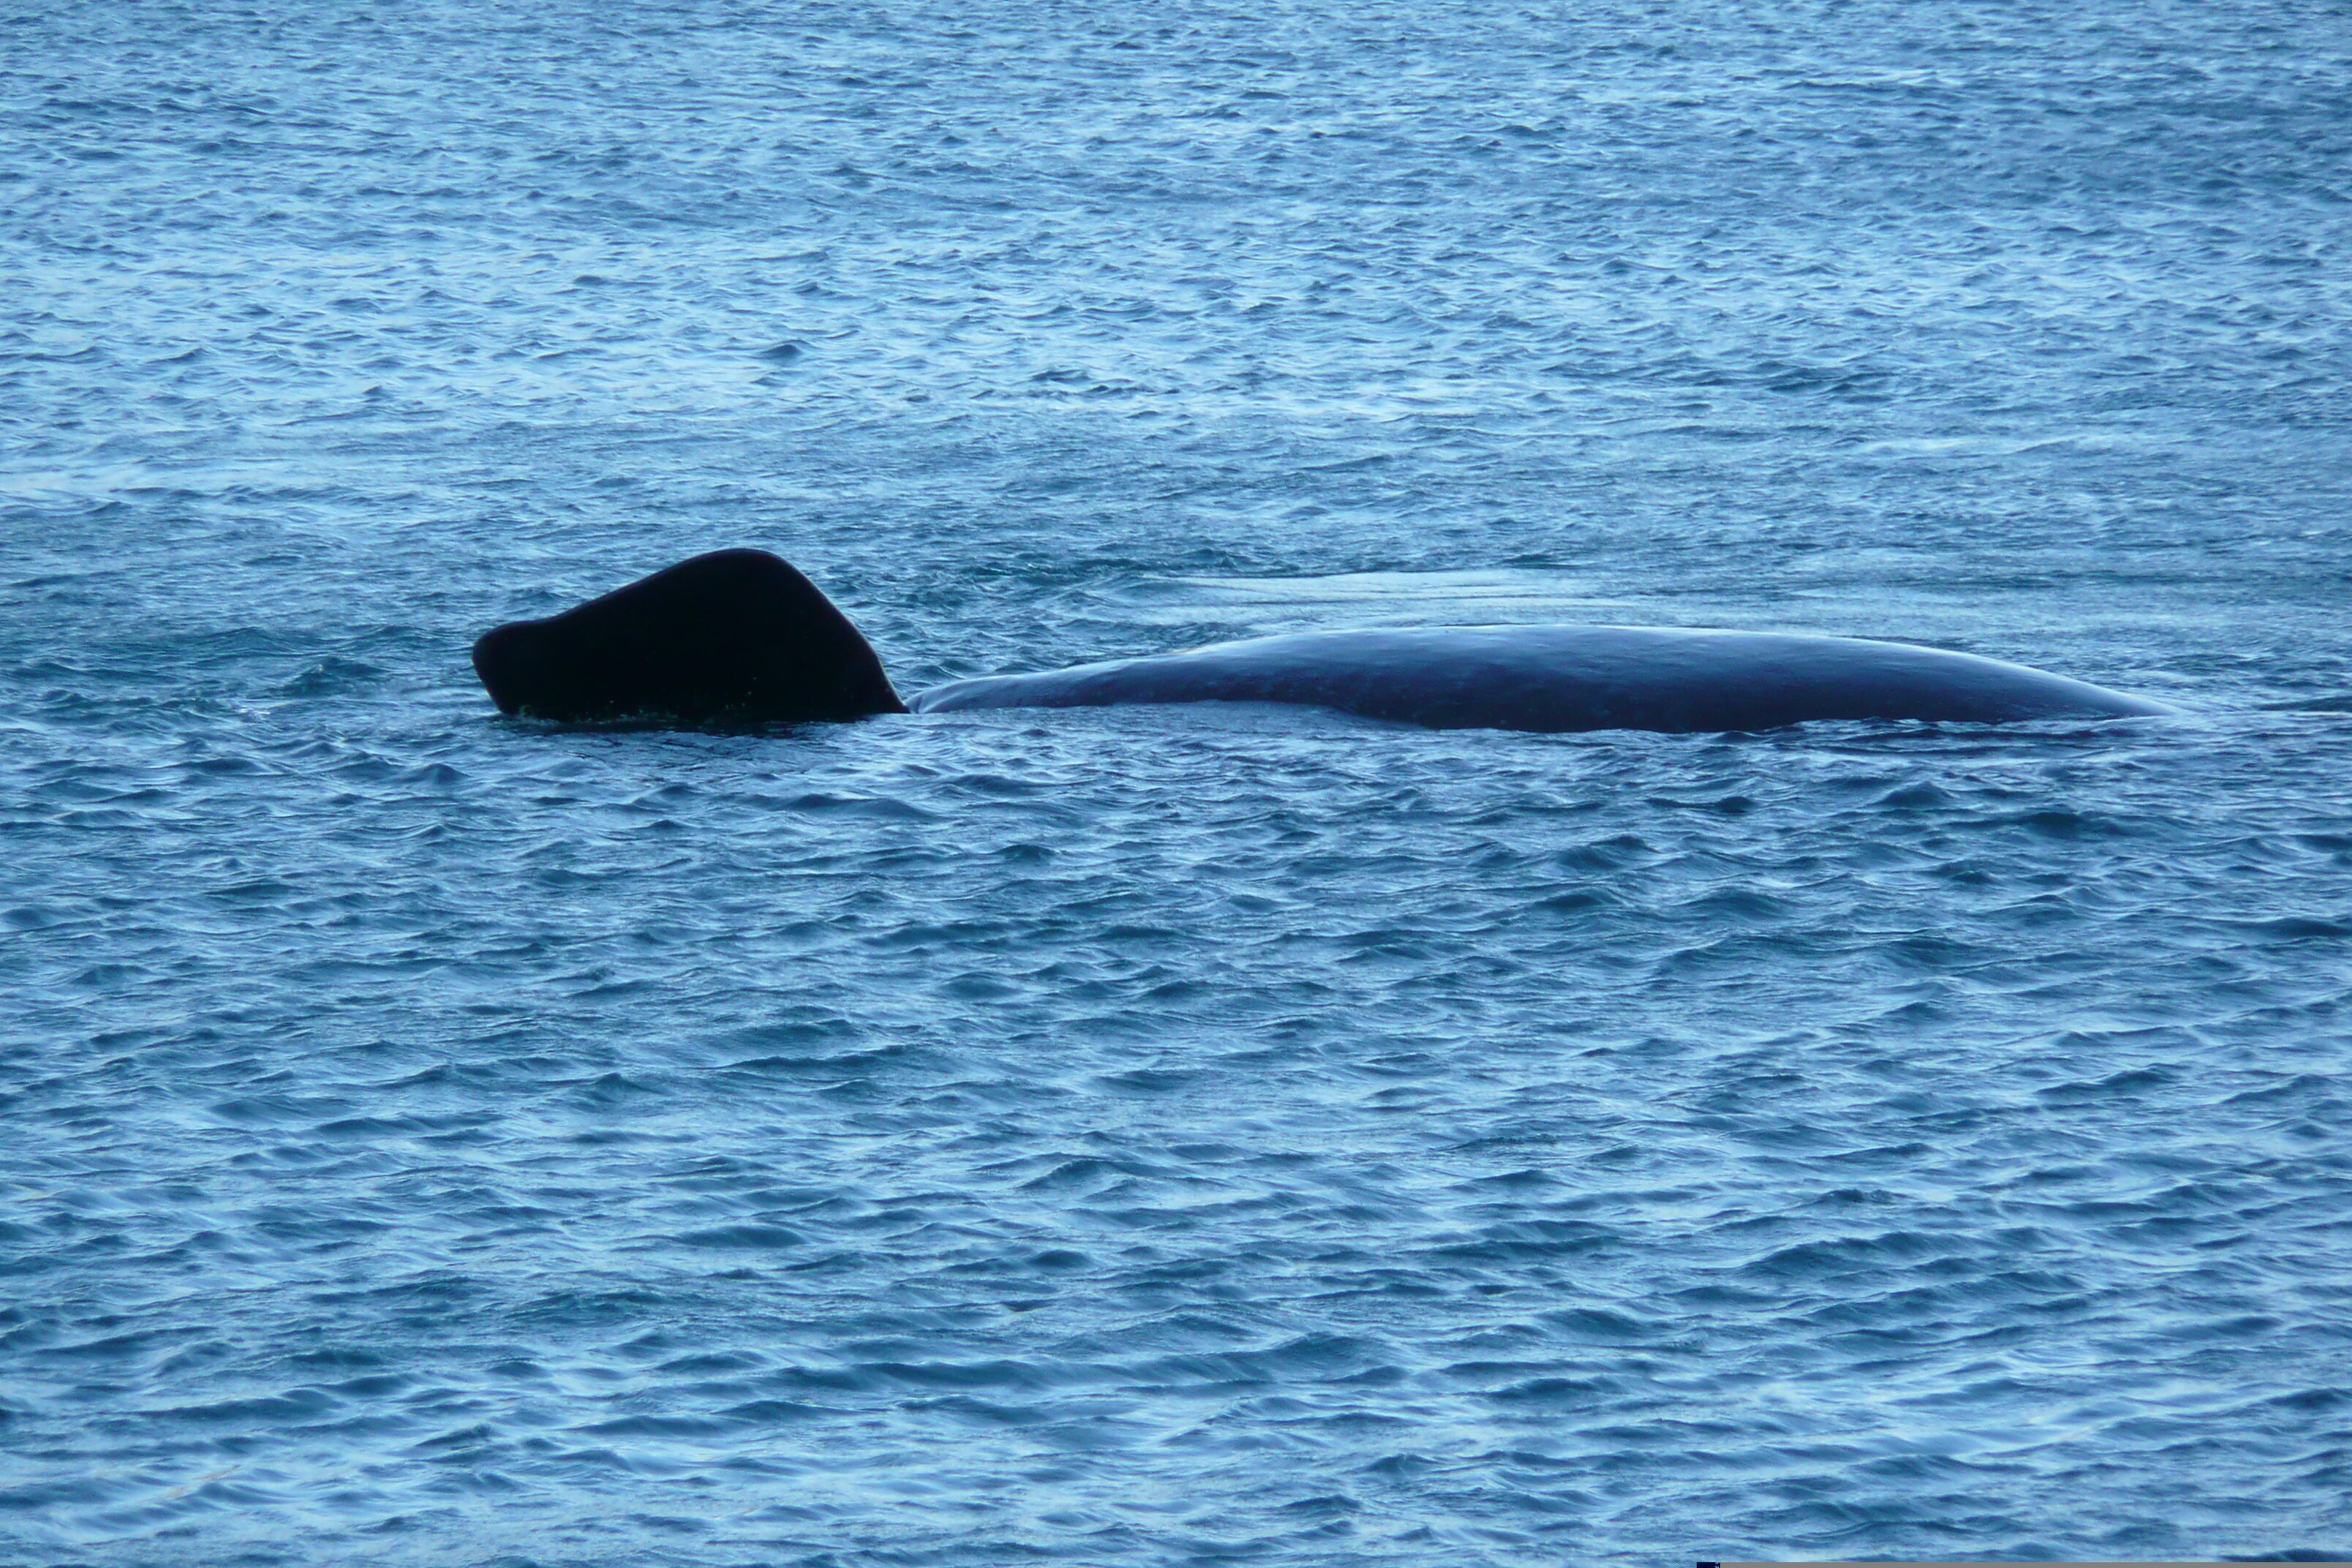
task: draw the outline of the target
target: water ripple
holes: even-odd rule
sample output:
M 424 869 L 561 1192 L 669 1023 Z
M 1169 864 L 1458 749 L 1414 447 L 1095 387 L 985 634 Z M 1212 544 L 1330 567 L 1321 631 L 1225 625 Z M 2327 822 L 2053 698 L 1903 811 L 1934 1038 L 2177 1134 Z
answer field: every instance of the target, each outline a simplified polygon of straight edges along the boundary
M 2346 223 L 2352 60 L 2326 7 L 1710 6 L 961 7 L 580 5 L 358 12 L 60 5 L 2 21 L 0 322 L 0 1558 L 12 1563 L 1650 1563 L 1664 1558 L 2346 1556 L 2352 871 Z M 1264 709 L 958 714 L 759 732 L 562 730 L 497 720 L 466 667 L 469 639 L 704 548 L 740 542 L 799 561 L 869 630 L 901 686 L 1325 626 L 1583 620 L 1889 635 L 2039 664 L 2179 703 L 2160 728 L 1825 725 L 1748 737 L 1444 735 Z

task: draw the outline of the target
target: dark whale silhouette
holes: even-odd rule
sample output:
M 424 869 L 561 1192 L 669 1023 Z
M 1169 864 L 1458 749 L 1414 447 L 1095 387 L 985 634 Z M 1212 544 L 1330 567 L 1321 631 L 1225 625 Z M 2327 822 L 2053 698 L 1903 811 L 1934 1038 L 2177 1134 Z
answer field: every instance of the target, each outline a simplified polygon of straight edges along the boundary
M 738 549 L 702 554 L 550 618 L 505 624 L 481 636 L 471 651 L 476 671 L 502 712 L 568 721 L 653 718 L 768 721 L 841 721 L 906 710 L 869 644 L 845 616 L 795 568 L 765 551 Z
M 1434 728 L 1479 728 L 1553 732 L 1625 729 L 1681 732 L 1759 731 L 1823 719 L 1987 721 L 2161 715 L 2168 706 L 2014 664 L 1914 645 L 1820 636 L 1651 627 L 1517 626 L 1296 634 L 1044 672 L 959 680 L 917 695 L 912 711 L 1225 701 L 1304 704 Z M 475 667 L 502 712 L 567 721 L 638 717 L 790 722 L 907 712 L 869 644 L 797 570 L 762 551 L 731 550 L 698 557 L 553 617 L 498 626 L 475 644 Z

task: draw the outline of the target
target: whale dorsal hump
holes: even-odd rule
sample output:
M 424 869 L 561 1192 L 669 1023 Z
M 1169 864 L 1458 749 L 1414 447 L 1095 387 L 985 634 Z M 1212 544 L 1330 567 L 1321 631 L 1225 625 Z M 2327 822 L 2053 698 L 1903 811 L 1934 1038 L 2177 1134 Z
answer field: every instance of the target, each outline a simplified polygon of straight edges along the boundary
M 478 638 L 472 652 L 476 671 L 502 712 L 566 721 L 658 718 L 699 721 L 789 722 L 845 720 L 906 710 L 871 646 L 845 615 L 794 567 L 763 550 L 731 549 L 697 556 L 551 617 L 501 625 Z

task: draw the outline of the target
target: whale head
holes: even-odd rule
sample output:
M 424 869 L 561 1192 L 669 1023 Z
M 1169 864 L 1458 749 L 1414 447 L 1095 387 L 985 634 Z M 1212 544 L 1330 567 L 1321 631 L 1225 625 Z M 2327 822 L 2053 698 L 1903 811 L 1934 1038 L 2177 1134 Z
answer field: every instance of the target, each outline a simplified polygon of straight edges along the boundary
M 483 635 L 472 647 L 475 670 L 502 713 L 563 721 L 613 721 L 644 717 L 692 721 L 788 722 L 847 720 L 906 710 L 872 647 L 851 622 L 801 572 L 766 551 L 735 549 L 698 556 L 551 617 L 505 624 Z

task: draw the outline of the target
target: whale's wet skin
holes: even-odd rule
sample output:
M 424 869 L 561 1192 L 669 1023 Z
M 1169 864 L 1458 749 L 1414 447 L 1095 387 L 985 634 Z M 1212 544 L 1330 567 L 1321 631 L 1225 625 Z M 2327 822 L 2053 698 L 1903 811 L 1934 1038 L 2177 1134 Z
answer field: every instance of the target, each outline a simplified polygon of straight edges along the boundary
M 2011 664 L 1916 646 L 1865 639 L 1657 627 L 1538 626 L 1319 632 L 1257 638 L 1154 658 L 1105 661 L 1065 670 L 961 680 L 917 695 L 914 711 L 1212 701 L 1299 704 L 1431 728 L 1486 728 L 1551 733 L 1630 729 L 1677 733 L 1765 730 L 1808 721 L 1904 719 L 1986 723 L 2073 718 L 2144 717 L 2171 711 L 2168 707 Z
M 815 721 L 908 711 L 1230 702 L 1307 706 L 1432 728 L 1484 728 L 1553 733 L 1632 728 L 1673 733 L 1762 730 L 1829 720 L 1917 720 L 1969 722 L 2153 716 L 2167 706 L 1998 660 L 1878 640 L 1676 628 L 1546 626 L 1327 631 L 1244 640 L 1168 655 L 1102 661 L 1072 668 L 955 681 L 902 701 L 862 634 L 803 574 L 770 552 L 740 548 L 705 553 L 557 616 L 495 627 L 474 643 L 474 668 L 502 712 L 561 721 Z
M 906 1568 L 1642 1564 L 1715 1559 L 2352 1557 L 2352 343 L 2347 31 L 2326 5 L 1106 5 L 133 6 L 59 0 L 0 29 L 0 1563 Z M 1286 693 L 1367 636 L 1371 675 L 1472 668 L 1391 657 L 1429 627 L 1628 627 L 1694 649 L 1711 629 L 1917 644 L 2168 704 L 2175 718 L 1812 719 L 1759 731 L 1433 729 L 1293 700 L 1002 708 L 759 726 L 650 727 L 499 715 L 467 658 L 485 627 L 556 618 L 654 568 L 735 544 L 774 552 L 823 588 L 909 700 L 970 681 L 1223 677 L 1191 650 L 1332 637 L 1277 668 Z M 876 711 L 880 689 L 848 666 L 827 700 Z

